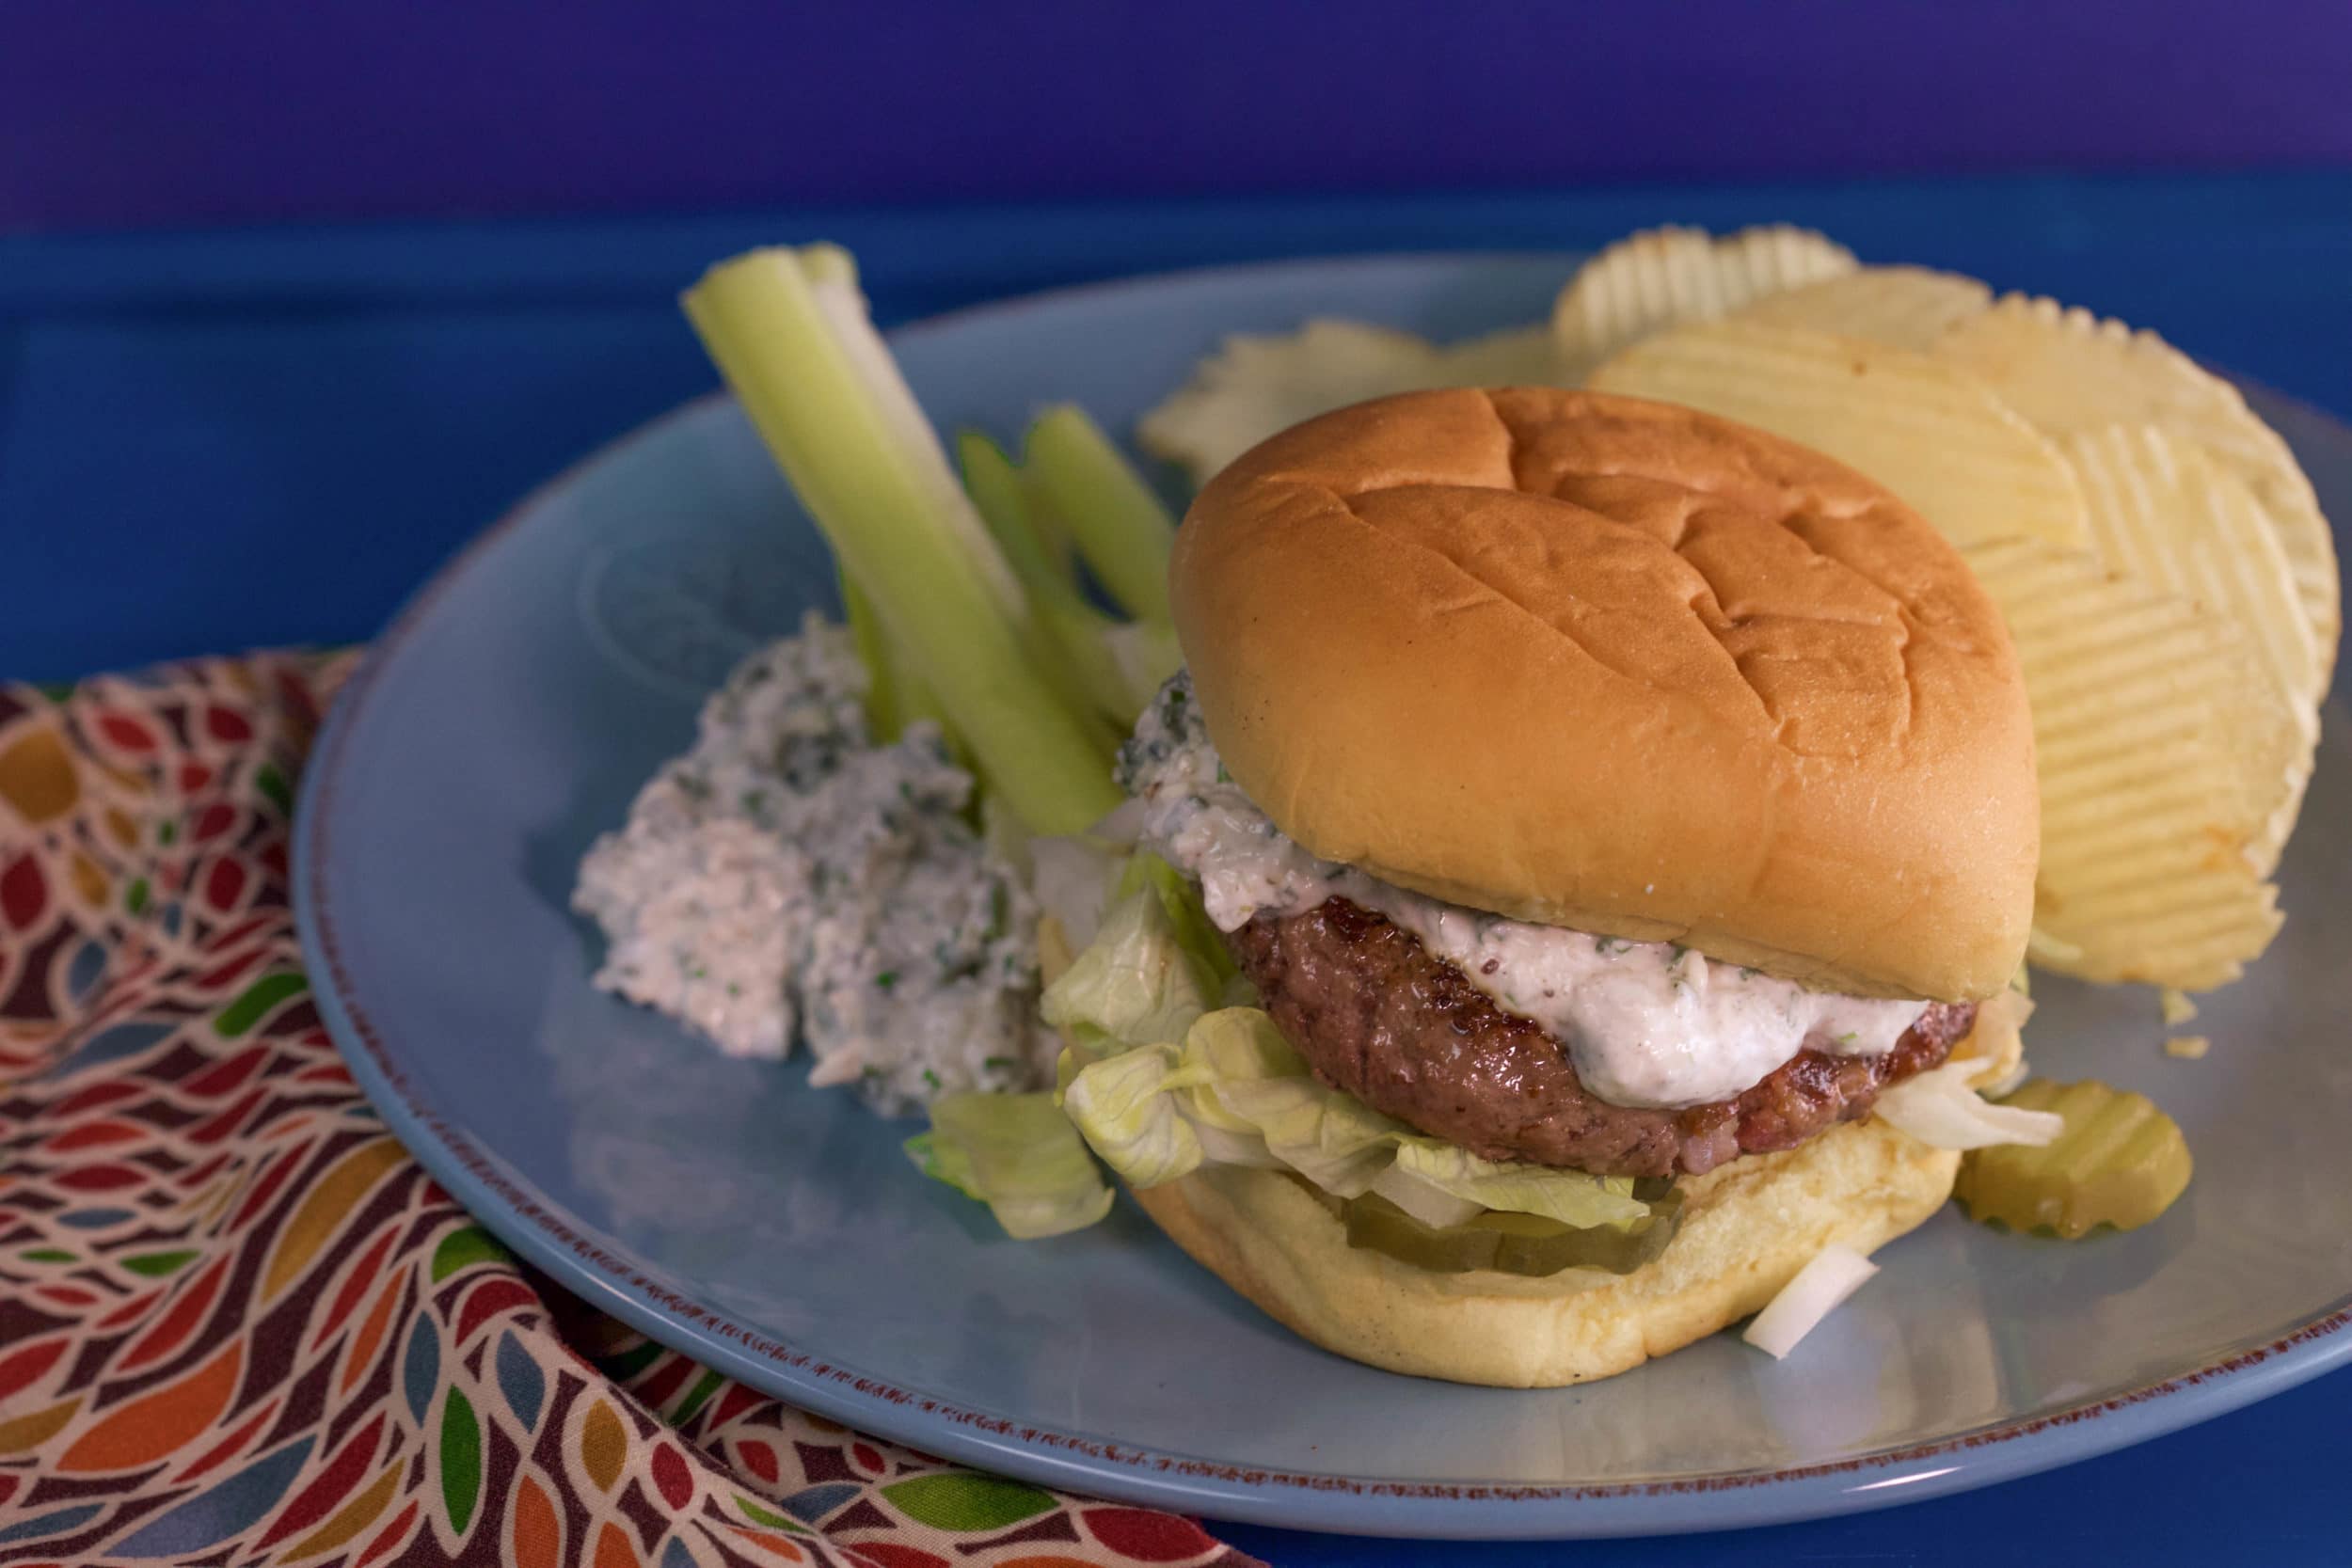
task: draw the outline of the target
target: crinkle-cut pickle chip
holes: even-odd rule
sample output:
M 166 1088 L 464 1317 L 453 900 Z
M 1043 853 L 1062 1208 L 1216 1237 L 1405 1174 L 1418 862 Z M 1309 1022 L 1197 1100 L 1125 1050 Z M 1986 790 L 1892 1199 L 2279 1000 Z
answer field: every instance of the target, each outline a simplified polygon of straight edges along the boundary
M 1954 1193 L 1977 1221 L 1999 1221 L 2020 1231 L 2045 1228 L 2074 1239 L 2103 1224 L 2127 1230 L 2147 1224 L 2167 1211 L 2192 1180 L 2193 1161 L 2180 1127 L 2147 1099 L 2092 1080 L 2068 1085 L 2036 1077 L 2008 1096 L 1999 1103 L 2060 1115 L 2066 1129 L 2056 1141 L 2037 1148 L 2010 1144 L 1971 1151 L 1963 1158 Z
M 1762 296 L 1855 271 L 1859 263 L 1851 251 L 1815 231 L 1784 225 L 1753 227 L 1719 239 L 1699 229 L 1673 226 L 1640 231 L 1605 247 L 1581 268 L 1555 302 L 1552 331 L 1563 360 L 1585 367 L 1648 334 L 1679 322 L 1718 319 Z
M 1677 1227 L 1682 1200 L 1680 1192 L 1670 1190 L 1649 1200 L 1653 1212 L 1624 1230 L 1612 1226 L 1575 1227 L 1534 1214 L 1488 1211 L 1453 1227 L 1432 1227 L 1375 1193 L 1343 1200 L 1338 1209 L 1350 1246 L 1376 1251 L 1420 1269 L 1449 1274 L 1486 1270 L 1530 1277 L 1547 1277 L 1572 1268 L 1597 1269 L 1618 1275 L 1631 1274 L 1661 1253 Z
M 1907 265 L 1873 266 L 1766 295 L 1737 311 L 1738 319 L 1765 325 L 1833 333 L 1924 353 L 1953 325 L 1989 307 L 1993 296 L 1989 286 L 1969 277 Z
M 2043 299 L 2012 294 L 1952 325 L 1935 343 L 1936 355 L 1974 372 L 2038 429 L 2061 434 L 2116 424 L 2159 426 L 2168 436 L 2203 447 L 2249 483 L 2262 502 L 2295 573 L 2298 597 L 2323 657 L 2321 686 L 2333 663 L 2340 626 L 2340 580 L 2331 533 L 2312 488 L 2285 441 L 2247 405 L 2239 390 L 2153 334 Z
M 2304 752 L 2293 705 L 2270 686 L 2240 630 L 2218 613 L 2105 569 L 2094 557 L 2026 540 L 2006 540 L 1964 548 L 1963 554 L 2002 610 L 2016 645 L 2032 712 L 2042 807 L 2042 850 L 2037 879 L 2037 963 L 2085 978 L 2207 989 L 2233 981 L 2274 936 L 2281 920 L 2257 855 L 2278 806 L 2281 781 Z
M 2058 449 L 1966 372 L 1932 356 L 1851 338 L 1734 319 L 1681 325 L 1645 339 L 1603 364 L 1587 382 L 1593 389 L 1681 404 L 1780 435 L 1846 463 L 1897 493 L 1957 546 L 2020 535 L 2069 548 L 2084 548 L 2089 541 L 2085 502 L 2072 467 Z

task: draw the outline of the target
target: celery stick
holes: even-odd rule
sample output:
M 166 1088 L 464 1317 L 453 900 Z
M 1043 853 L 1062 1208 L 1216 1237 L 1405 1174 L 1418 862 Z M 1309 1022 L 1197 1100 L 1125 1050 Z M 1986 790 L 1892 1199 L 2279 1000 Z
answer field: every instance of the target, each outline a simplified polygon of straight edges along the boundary
M 1167 578 L 1175 523 L 1158 499 L 1091 420 L 1074 405 L 1060 405 L 1044 412 L 1027 433 L 1024 464 L 1079 551 L 1120 607 L 1138 619 L 1165 624 L 1170 620 Z
M 985 526 L 997 543 L 1015 576 L 1033 596 L 1045 593 L 1081 603 L 1074 580 L 1068 574 L 1066 562 L 1057 562 L 1034 529 L 1035 518 L 1019 471 L 995 441 L 977 431 L 965 430 L 956 436 L 956 460 L 965 488 Z
M 894 743 L 902 734 L 905 721 L 898 701 L 898 674 L 884 633 L 870 603 L 845 572 L 837 577 L 845 615 L 859 659 L 868 677 L 865 703 L 869 735 L 878 742 Z
M 1135 665 L 1126 627 L 1086 601 L 1066 564 L 1057 564 L 1036 531 L 1037 509 L 1020 473 L 993 439 L 967 430 L 957 437 L 957 456 L 967 491 L 1028 595 L 1039 626 L 1051 644 L 1050 662 L 1067 674 L 1085 701 L 1113 725 L 1121 740 L 1169 671 L 1144 687 L 1130 677 Z
M 848 623 L 862 664 L 868 671 L 867 710 L 869 733 L 879 741 L 889 744 L 900 738 L 908 722 L 926 719 L 940 726 L 951 754 L 961 760 L 961 740 L 937 699 L 907 663 L 904 654 L 893 646 L 869 599 L 845 573 L 838 579 Z
M 1023 474 L 1016 468 L 1028 515 L 1036 538 L 1056 570 L 1073 583 L 1077 582 L 1078 556 L 1069 531 L 1060 522 L 1032 475 Z
M 847 255 L 833 247 L 759 250 L 716 266 L 682 298 L 685 310 L 747 415 L 911 670 L 954 717 L 986 780 L 1030 827 L 1041 832 L 1075 832 L 1119 802 L 1099 738 L 1057 696 L 1023 640 L 1025 595 L 947 466 L 945 453 L 868 319 Z

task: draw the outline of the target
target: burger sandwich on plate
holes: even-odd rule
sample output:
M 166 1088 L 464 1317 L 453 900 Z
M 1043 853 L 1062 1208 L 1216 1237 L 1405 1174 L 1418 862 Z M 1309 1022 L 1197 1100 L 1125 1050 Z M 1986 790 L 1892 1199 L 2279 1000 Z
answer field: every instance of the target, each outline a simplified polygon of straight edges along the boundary
M 1873 1113 L 1911 1085 L 1964 1097 L 2013 1069 L 2039 839 L 2032 728 L 2016 655 L 1999 611 L 1953 546 L 1886 488 L 1806 447 L 1685 407 L 1598 393 L 1525 388 L 1414 392 L 1338 410 L 1264 440 L 1205 486 L 1180 528 L 1168 584 L 1185 661 L 1120 753 L 1121 823 L 1151 867 L 1046 991 L 1046 1016 L 1063 1032 L 1062 1110 L 1188 1255 L 1298 1334 L 1341 1354 L 1396 1371 L 1523 1387 L 1621 1372 L 1758 1311 L 1821 1257 L 1862 1255 L 1920 1224 L 1950 1196 L 1965 1138 L 1922 1141 Z

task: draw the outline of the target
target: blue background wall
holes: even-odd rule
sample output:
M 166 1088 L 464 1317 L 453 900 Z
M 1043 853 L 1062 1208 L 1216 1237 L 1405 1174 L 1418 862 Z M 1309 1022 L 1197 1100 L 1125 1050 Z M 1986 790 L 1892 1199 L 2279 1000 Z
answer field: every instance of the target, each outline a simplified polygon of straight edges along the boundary
M 1517 187 L 1649 180 L 2352 164 L 2352 7 L 2342 0 L 1945 4 L 1917 0 L 1670 0 L 1658 4 L 1470 0 L 1452 4 L 905 0 L 816 5 L 689 3 L 139 4 L 130 0 L 13 0 L 0 14 L 0 230 L 211 224 L 273 219 L 657 212 L 855 202 Z

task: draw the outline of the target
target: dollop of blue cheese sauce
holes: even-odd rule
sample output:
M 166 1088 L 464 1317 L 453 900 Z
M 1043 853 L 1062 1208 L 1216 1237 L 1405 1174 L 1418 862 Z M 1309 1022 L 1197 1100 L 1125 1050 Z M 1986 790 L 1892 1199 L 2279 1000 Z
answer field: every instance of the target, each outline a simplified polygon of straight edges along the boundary
M 692 750 L 666 765 L 639 793 L 624 829 L 601 836 L 582 862 L 573 907 L 601 927 L 609 945 L 596 985 L 683 1021 L 731 1054 L 781 1059 L 803 1038 L 813 1055 L 812 1085 L 849 1085 L 884 1114 L 900 1114 L 953 1089 L 1029 1089 L 1050 1081 L 1055 1043 L 1037 1018 L 1036 909 L 1014 868 L 990 850 L 968 818 L 974 779 L 950 759 L 936 726 L 916 722 L 893 745 L 874 744 L 862 705 L 866 677 L 846 628 L 811 612 L 800 632 L 748 657 L 704 706 Z
M 1120 783 L 1141 804 L 1141 843 L 1200 881 L 1208 914 L 1222 930 L 1236 929 L 1259 912 L 1295 915 L 1338 896 L 1377 912 L 1414 935 L 1504 1010 L 1532 1021 L 1566 1044 L 1584 1086 L 1609 1102 L 1634 1107 L 1681 1108 L 1736 1097 L 1810 1046 L 1831 1053 L 1867 1055 L 1887 1052 L 1926 1009 L 1925 1002 L 1861 998 L 1819 991 L 1749 969 L 1714 961 L 1680 944 L 1633 942 L 1525 922 L 1429 897 L 1317 857 L 1288 837 L 1233 784 L 1209 737 L 1185 673 L 1180 673 L 1159 692 L 1120 756 Z

